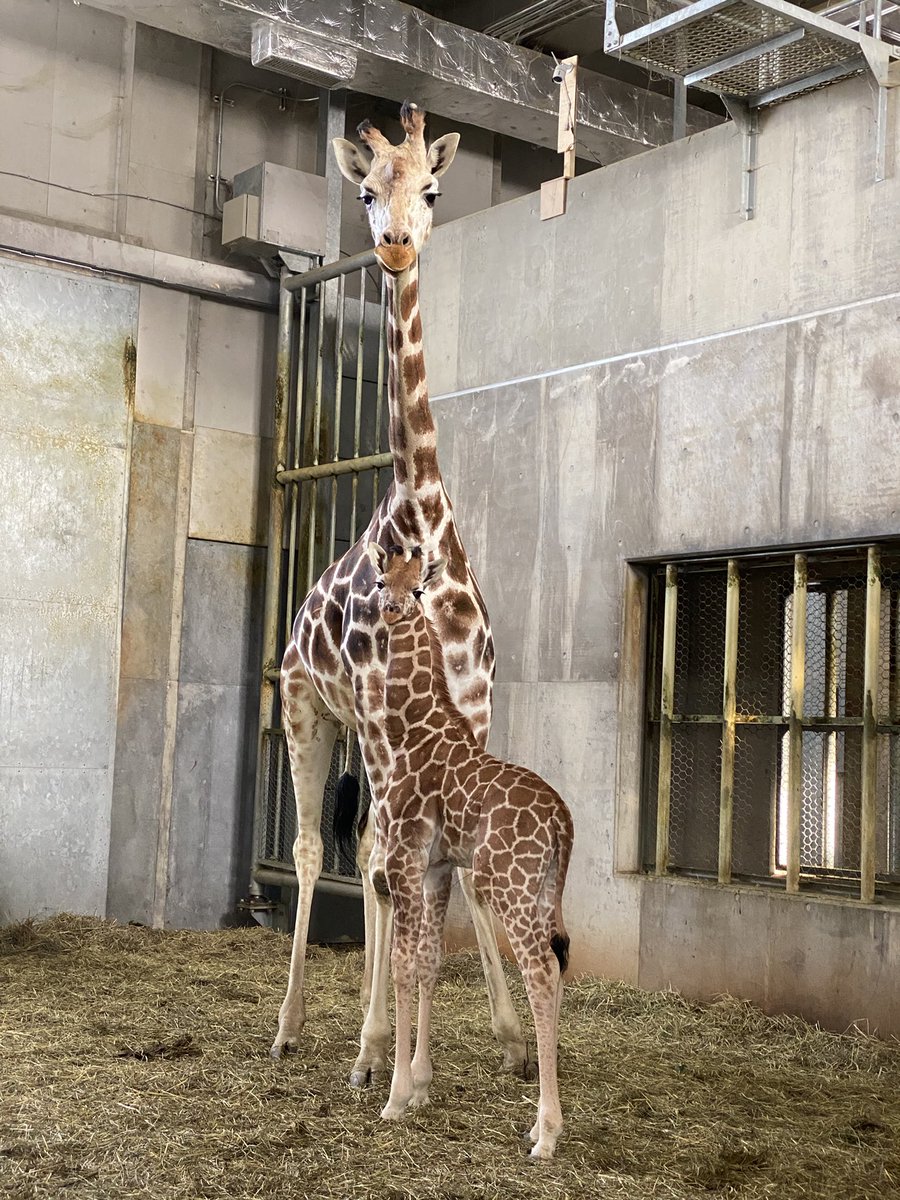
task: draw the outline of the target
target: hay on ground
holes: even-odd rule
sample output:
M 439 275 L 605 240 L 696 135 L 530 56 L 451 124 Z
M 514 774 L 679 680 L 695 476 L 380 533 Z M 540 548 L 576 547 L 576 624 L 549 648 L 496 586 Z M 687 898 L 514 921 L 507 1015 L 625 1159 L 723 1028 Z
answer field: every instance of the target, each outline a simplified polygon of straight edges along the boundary
M 727 998 L 703 1007 L 671 993 L 646 993 L 622 984 L 583 980 L 568 986 L 563 1010 L 560 1071 L 566 1129 L 554 1162 L 532 1165 L 518 1136 L 533 1122 L 538 1086 L 499 1074 L 478 957 L 467 953 L 448 957 L 436 997 L 433 1102 L 397 1125 L 379 1120 L 388 1081 L 358 1093 L 345 1086 L 358 1037 L 360 951 L 311 948 L 307 976 L 307 1024 L 300 1053 L 274 1063 L 267 1055 L 287 974 L 290 938 L 261 929 L 209 933 L 161 932 L 84 918 L 62 917 L 0 930 L 0 1196 L 14 1200 L 245 1200 L 370 1200 L 514 1200 L 586 1197 L 674 1200 L 701 1197 L 861 1200 L 900 1196 L 900 1055 L 896 1046 L 853 1032 L 839 1036 L 815 1029 L 797 1018 L 769 1018 L 750 1005 Z M 525 1012 L 521 986 L 511 970 L 513 992 Z

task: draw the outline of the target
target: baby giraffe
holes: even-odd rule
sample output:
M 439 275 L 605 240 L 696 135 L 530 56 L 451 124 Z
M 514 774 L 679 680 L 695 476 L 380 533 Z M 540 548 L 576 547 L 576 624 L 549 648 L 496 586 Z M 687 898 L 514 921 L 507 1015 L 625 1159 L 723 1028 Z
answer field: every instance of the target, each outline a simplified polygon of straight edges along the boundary
M 475 891 L 503 923 L 523 977 L 535 1025 L 540 1077 L 539 1115 L 530 1133 L 533 1158 L 551 1158 L 562 1127 L 557 1078 L 558 1017 L 569 944 L 560 909 L 573 838 L 573 824 L 565 803 L 552 787 L 527 769 L 499 761 L 481 748 L 450 699 L 435 628 L 422 605 L 423 593 L 441 576 L 445 563 L 440 557 L 427 562 L 420 549 L 385 548 L 370 542 L 368 552 L 377 574 L 380 617 L 386 627 L 385 731 L 394 759 L 383 803 L 378 806 L 372 881 L 377 891 L 390 893 L 394 911 L 391 963 L 396 995 L 396 1050 L 390 1097 L 381 1117 L 398 1120 L 407 1108 L 426 1104 L 432 1073 L 429 1039 L 432 999 L 440 964 L 443 929 L 454 867 L 472 868 Z M 416 979 L 420 990 L 415 1055 L 410 1062 L 412 1000 Z

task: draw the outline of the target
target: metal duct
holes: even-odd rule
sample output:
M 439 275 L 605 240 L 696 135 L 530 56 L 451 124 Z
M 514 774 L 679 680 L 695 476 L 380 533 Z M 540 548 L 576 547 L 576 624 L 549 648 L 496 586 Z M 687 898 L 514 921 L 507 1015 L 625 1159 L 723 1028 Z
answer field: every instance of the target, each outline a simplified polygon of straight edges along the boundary
M 555 149 L 557 138 L 558 88 L 552 83 L 553 61 L 546 56 L 440 20 L 395 0 L 179 0 L 86 0 L 92 6 L 204 43 L 243 58 L 250 57 L 253 24 L 262 20 L 272 25 L 278 70 L 309 80 L 311 71 L 328 86 L 341 86 L 398 101 L 410 96 L 433 113 Z M 604 163 L 672 140 L 672 103 L 664 96 L 587 71 L 579 71 L 579 144 L 587 154 Z M 695 131 L 719 122 L 704 109 L 688 108 L 688 131 Z M 327 75 L 329 52 L 334 61 L 333 77 Z M 352 77 L 347 77 L 354 55 L 356 62 Z

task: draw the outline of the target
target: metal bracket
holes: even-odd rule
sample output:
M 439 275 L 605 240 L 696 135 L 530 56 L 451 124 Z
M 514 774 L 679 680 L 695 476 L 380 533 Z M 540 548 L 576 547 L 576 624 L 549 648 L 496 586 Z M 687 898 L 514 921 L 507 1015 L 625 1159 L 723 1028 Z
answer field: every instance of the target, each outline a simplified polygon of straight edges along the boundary
M 741 131 L 743 144 L 742 177 L 742 214 L 745 220 L 753 219 L 755 215 L 757 186 L 756 179 L 758 151 L 759 113 L 731 97 L 722 96 L 722 100 L 729 115 Z

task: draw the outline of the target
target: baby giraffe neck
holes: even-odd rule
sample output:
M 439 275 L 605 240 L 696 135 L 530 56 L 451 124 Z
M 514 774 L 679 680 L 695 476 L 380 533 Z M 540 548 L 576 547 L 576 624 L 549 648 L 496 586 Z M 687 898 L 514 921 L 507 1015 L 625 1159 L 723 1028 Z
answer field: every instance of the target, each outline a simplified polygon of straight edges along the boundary
M 448 719 L 436 687 L 438 680 L 443 677 L 441 664 L 435 664 L 428 619 L 420 605 L 412 618 L 389 627 L 385 684 L 386 734 L 392 748 L 432 733 L 443 726 Z

